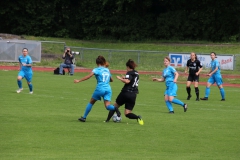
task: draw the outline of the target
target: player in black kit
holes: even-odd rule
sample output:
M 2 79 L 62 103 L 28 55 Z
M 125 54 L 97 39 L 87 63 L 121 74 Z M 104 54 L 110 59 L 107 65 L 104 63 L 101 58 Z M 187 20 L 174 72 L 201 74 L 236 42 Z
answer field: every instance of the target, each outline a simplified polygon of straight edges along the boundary
M 144 123 L 140 115 L 135 115 L 132 111 L 135 105 L 136 98 L 138 93 L 138 89 L 139 75 L 137 71 L 135 70 L 136 64 L 133 60 L 129 59 L 126 64 L 127 70 L 127 71 L 126 75 L 121 77 L 119 76 L 116 77 L 125 84 L 117 98 L 115 103 L 114 106 L 119 108 L 121 106 L 124 104 L 125 104 L 125 116 L 130 119 L 136 119 L 140 125 L 143 125 Z M 115 111 L 110 111 L 108 115 L 107 120 L 104 122 L 109 122 Z
M 197 58 L 197 57 L 196 53 L 192 52 L 190 56 L 190 58 L 187 62 L 185 73 L 187 73 L 189 69 L 189 74 L 188 76 L 186 88 L 188 95 L 187 100 L 190 100 L 191 96 L 191 90 L 190 86 L 193 81 L 194 81 L 194 84 L 196 96 L 196 101 L 199 101 L 199 90 L 198 85 L 199 79 L 199 75 L 202 69 L 202 65 L 200 61 Z

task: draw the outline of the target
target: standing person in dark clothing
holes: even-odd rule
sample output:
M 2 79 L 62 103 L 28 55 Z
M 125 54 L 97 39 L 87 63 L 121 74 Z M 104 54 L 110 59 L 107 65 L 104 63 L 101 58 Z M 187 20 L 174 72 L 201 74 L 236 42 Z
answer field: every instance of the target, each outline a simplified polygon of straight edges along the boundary
M 202 66 L 201 62 L 197 59 L 197 57 L 196 53 L 192 52 L 190 56 L 190 58 L 187 62 L 185 73 L 189 72 L 189 73 L 187 81 L 186 89 L 188 94 L 187 100 L 190 100 L 191 96 L 191 90 L 190 86 L 193 81 L 194 81 L 194 84 L 196 96 L 196 101 L 199 101 L 199 90 L 198 86 L 199 80 L 199 75 L 202 70 Z
M 71 68 L 70 73 L 70 75 L 73 75 L 74 73 L 74 66 L 73 61 L 74 57 L 70 49 L 71 48 L 67 48 L 64 53 L 62 57 L 64 59 L 64 63 L 61 63 L 60 65 L 59 74 L 62 75 L 63 73 L 63 68 Z
M 136 119 L 140 125 L 143 125 L 144 123 L 140 115 L 135 115 L 132 111 L 135 105 L 136 99 L 138 92 L 139 73 L 135 70 L 136 64 L 133 60 L 129 59 L 126 64 L 127 70 L 127 71 L 126 75 L 122 77 L 118 76 L 117 75 L 117 79 L 118 79 L 124 83 L 124 86 L 121 91 L 117 98 L 115 103 L 114 106 L 119 108 L 121 106 L 124 104 L 125 104 L 125 116 L 130 119 Z M 109 111 L 109 113 L 106 121 L 104 122 L 109 122 L 115 111 Z

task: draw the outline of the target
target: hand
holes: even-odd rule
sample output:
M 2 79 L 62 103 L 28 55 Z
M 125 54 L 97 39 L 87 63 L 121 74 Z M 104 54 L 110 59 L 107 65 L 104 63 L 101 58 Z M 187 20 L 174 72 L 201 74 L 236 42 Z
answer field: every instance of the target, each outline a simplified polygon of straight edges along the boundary
M 27 66 L 27 64 L 26 63 L 22 63 L 22 66 Z
M 177 80 L 174 79 L 173 82 L 176 83 L 177 83 Z
M 120 76 L 116 76 L 117 79 L 121 80 L 122 78 Z
M 210 77 L 212 74 L 210 73 L 206 75 Z
M 196 73 L 197 77 L 199 74 L 197 71 Z
M 80 81 L 81 80 L 74 79 L 74 83 L 79 83 Z
M 157 81 L 157 78 L 152 78 L 152 81 Z
M 187 70 L 185 70 L 185 73 L 187 73 Z

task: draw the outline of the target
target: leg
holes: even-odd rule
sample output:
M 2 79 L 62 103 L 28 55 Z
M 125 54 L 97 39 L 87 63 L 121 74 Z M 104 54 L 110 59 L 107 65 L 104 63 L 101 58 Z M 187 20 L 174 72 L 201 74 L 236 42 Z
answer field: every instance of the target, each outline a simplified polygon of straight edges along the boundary
M 191 86 L 191 81 L 187 81 L 187 85 L 186 88 L 188 95 L 187 100 L 190 100 L 191 96 L 191 91 L 190 84 Z
M 30 73 L 27 73 L 25 77 L 27 81 L 27 82 L 30 92 L 31 95 L 33 92 L 33 87 L 31 82 L 32 80 L 32 75 L 34 74 Z
M 130 119 L 138 119 L 139 117 L 133 113 L 132 114 L 132 110 L 125 109 L 125 116 Z
M 194 88 L 195 86 L 196 99 L 196 101 L 199 101 L 199 93 L 198 82 L 195 81 Z
M 33 92 L 33 87 L 31 82 L 27 82 L 29 87 L 30 93 L 31 95 Z
M 87 105 L 85 109 L 84 115 L 80 118 L 78 120 L 82 122 L 85 122 L 88 115 L 91 110 L 93 105 L 95 104 L 96 100 L 92 98 L 91 98 L 89 103 Z
M 67 66 L 66 64 L 62 63 L 61 62 L 59 69 L 59 74 L 61 74 L 62 76 L 63 72 L 63 68 Z
M 108 116 L 106 120 L 105 121 L 105 122 L 109 122 L 109 121 L 114 114 L 115 112 L 115 110 L 110 110 L 108 114 Z M 118 108 L 121 107 L 115 102 L 114 106 Z
M 221 85 L 219 87 L 218 85 L 220 92 L 222 98 L 221 101 L 225 101 L 225 91 L 222 85 Z
M 208 82 L 205 90 L 205 97 L 203 98 L 199 98 L 202 100 L 208 100 L 208 99 L 210 92 L 210 87 L 212 84 Z
M 22 78 L 23 77 L 19 76 L 17 77 L 17 81 L 19 89 L 22 89 Z
M 139 115 L 137 116 L 136 114 L 132 113 L 132 110 L 126 109 L 125 110 L 125 116 L 130 119 L 136 119 L 140 125 L 143 125 L 144 123 L 144 121 L 143 121 L 141 116 Z
M 107 110 L 117 111 L 116 112 L 118 117 L 122 116 L 121 115 L 120 111 L 119 111 L 118 107 L 116 107 L 110 104 L 110 101 L 106 100 L 104 100 L 105 106 Z
M 223 84 L 222 78 L 220 74 L 216 79 L 216 83 L 220 91 L 221 97 L 222 97 L 221 101 L 225 101 L 225 92 L 222 84 Z
M 17 93 L 19 93 L 23 90 L 22 85 L 22 80 L 24 76 L 24 72 L 22 71 L 21 70 L 18 74 L 17 79 L 18 88 L 19 88 L 17 91 Z
M 187 104 L 184 103 L 178 99 L 172 96 L 169 96 L 169 101 L 175 104 L 181 105 L 184 109 L 184 112 L 188 111 L 187 110 Z
M 166 94 L 165 97 L 165 102 L 167 107 L 169 111 L 169 113 L 174 113 L 174 112 L 171 102 L 170 103 L 169 98 Z
M 71 70 L 70 75 L 73 75 L 74 73 L 74 67 L 75 67 L 72 63 L 71 65 Z

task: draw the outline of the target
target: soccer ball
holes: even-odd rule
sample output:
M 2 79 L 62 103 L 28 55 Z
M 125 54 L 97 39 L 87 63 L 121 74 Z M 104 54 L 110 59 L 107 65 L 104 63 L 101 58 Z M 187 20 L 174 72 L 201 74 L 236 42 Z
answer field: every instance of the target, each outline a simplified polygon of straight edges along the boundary
M 115 122 L 119 122 L 123 119 L 120 117 L 118 117 L 116 113 L 112 116 L 112 120 Z

